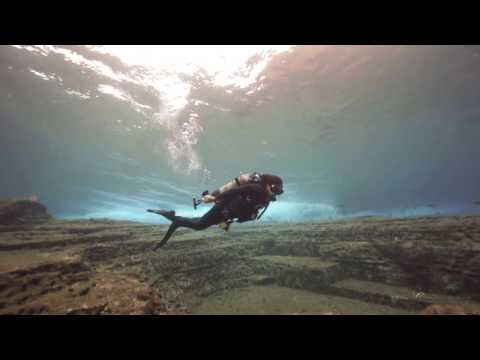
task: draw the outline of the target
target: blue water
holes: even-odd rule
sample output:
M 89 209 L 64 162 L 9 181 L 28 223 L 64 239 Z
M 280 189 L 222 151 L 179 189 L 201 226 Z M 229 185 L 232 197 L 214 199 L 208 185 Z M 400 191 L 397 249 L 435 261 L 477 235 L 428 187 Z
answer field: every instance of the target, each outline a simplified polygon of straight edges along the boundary
M 125 56 L 136 51 L 78 46 L 48 47 L 0 46 L 0 198 L 23 198 L 36 195 L 54 216 L 61 218 L 106 218 L 158 222 L 164 221 L 144 209 L 155 207 L 173 209 L 185 216 L 199 216 L 209 208 L 205 205 L 194 211 L 191 205 L 192 198 L 207 189 L 213 190 L 240 173 L 255 171 L 277 174 L 284 178 L 285 194 L 269 207 L 261 221 L 295 221 L 376 215 L 393 217 L 480 213 L 480 48 L 476 46 L 295 46 L 275 52 L 258 51 L 232 65 L 218 60 L 212 68 L 203 58 L 215 58 L 215 51 L 210 48 L 185 49 L 175 59 L 172 47 L 153 47 L 143 58 L 140 49 L 134 60 Z M 159 60 L 170 57 L 176 66 L 167 66 Z M 236 51 L 230 49 L 224 53 L 226 58 Z

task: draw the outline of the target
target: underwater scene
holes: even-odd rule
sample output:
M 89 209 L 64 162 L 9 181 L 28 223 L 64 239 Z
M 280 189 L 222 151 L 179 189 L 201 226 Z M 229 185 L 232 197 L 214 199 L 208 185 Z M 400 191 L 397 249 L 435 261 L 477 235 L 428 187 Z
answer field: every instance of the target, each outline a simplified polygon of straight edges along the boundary
M 480 46 L 439 45 L 0 45 L 0 314 L 121 315 L 480 315 Z

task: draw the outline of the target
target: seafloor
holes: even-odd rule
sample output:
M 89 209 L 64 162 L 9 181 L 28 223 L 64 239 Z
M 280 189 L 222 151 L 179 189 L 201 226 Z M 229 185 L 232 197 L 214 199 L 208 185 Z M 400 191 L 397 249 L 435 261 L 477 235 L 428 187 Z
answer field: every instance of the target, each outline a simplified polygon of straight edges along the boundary
M 166 226 L 104 220 L 61 221 L 49 218 L 39 223 L 0 225 L 0 314 L 480 314 L 480 215 L 407 219 L 382 219 L 376 218 L 321 222 L 266 224 L 233 224 L 229 232 L 213 227 L 205 231 L 179 230 L 165 247 L 154 253 L 150 249 L 164 234 Z

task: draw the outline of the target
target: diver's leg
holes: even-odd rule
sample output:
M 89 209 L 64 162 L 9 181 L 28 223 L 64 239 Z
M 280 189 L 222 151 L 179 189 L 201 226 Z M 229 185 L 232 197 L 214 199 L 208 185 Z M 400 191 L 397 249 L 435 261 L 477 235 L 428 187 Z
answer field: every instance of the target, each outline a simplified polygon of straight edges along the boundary
M 219 223 L 224 221 L 223 206 L 216 204 L 206 213 L 202 217 L 190 218 L 178 216 L 175 216 L 174 222 L 179 226 L 190 228 L 196 230 L 203 230 L 211 226 Z
M 211 226 L 219 223 L 224 221 L 223 207 L 217 204 L 208 211 L 208 212 L 201 217 L 194 218 L 190 218 L 172 215 L 173 211 L 169 212 L 160 210 L 154 212 L 164 216 L 171 219 L 172 223 L 169 228 L 167 232 L 161 242 L 156 245 L 153 250 L 155 250 L 165 245 L 175 230 L 179 227 L 184 227 L 196 230 L 203 230 Z
M 167 232 L 164 237 L 158 244 L 154 246 L 153 251 L 154 251 L 166 244 L 169 239 L 176 229 L 180 227 L 185 227 L 190 228 L 196 230 L 202 230 L 211 225 L 206 222 L 201 221 L 202 218 L 190 218 L 175 216 L 175 217 Z

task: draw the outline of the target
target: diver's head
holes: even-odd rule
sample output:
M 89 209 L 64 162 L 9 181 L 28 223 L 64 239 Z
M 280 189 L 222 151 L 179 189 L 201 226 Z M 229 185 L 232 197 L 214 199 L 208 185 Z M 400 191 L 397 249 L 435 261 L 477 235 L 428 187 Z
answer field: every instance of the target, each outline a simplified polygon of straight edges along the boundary
M 263 174 L 262 177 L 263 182 L 267 185 L 268 185 L 273 194 L 277 195 L 281 195 L 283 192 L 283 180 L 279 177 L 274 175 L 268 174 Z

